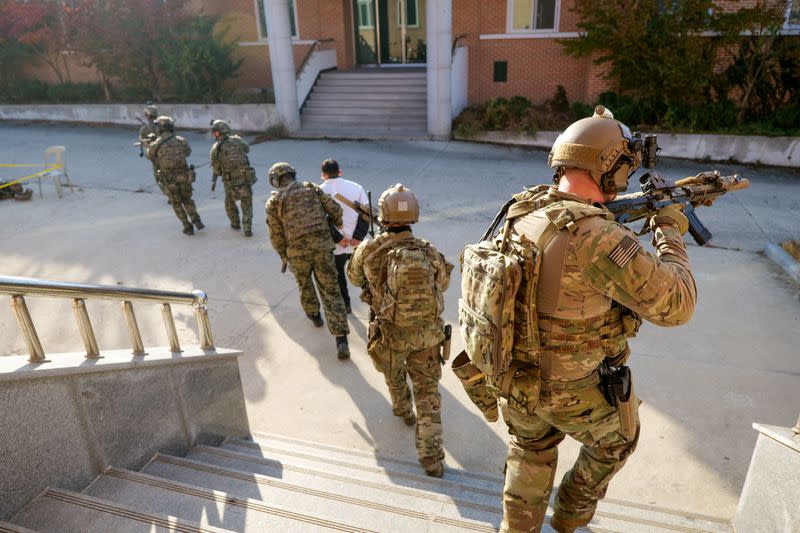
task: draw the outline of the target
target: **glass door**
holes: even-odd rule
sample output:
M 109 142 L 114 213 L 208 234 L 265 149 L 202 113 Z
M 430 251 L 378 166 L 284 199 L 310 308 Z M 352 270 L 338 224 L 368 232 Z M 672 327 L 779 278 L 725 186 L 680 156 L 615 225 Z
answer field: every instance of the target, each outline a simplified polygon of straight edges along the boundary
M 424 17 L 426 0 L 353 0 L 356 38 L 356 57 L 358 65 L 394 65 L 426 63 L 426 51 Z

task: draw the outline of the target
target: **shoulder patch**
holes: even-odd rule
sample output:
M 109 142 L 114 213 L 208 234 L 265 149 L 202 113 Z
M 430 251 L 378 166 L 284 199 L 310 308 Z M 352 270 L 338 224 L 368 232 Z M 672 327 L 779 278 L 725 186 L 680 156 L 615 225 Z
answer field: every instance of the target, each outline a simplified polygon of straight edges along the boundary
M 622 240 L 609 254 L 608 259 L 621 268 L 625 267 L 636 255 L 641 248 L 641 246 L 638 241 L 630 236 L 625 236 Z

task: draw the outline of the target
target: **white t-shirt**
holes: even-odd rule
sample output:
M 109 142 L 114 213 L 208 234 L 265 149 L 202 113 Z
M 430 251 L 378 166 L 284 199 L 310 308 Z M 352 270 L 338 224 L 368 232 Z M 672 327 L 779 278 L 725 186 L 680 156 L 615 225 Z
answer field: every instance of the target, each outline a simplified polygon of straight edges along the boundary
M 323 191 L 333 197 L 338 193 L 352 202 L 357 202 L 361 205 L 367 205 L 368 201 L 367 194 L 362 186 L 353 182 L 340 177 L 324 180 L 320 186 Z M 343 229 L 339 231 L 348 239 L 351 239 L 356 226 L 359 215 L 356 211 L 337 200 L 336 200 L 343 209 Z M 352 254 L 354 249 L 350 246 L 342 247 L 337 244 L 334 254 Z

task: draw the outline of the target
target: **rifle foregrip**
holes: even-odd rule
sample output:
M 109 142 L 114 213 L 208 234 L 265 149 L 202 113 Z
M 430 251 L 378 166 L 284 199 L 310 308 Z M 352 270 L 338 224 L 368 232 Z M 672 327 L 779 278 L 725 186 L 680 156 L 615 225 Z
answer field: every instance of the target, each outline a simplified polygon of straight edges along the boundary
M 703 246 L 707 244 L 712 238 L 712 234 L 708 229 L 701 221 L 696 214 L 695 210 L 691 204 L 687 204 L 684 209 L 684 213 L 688 219 L 689 225 L 689 232 L 692 236 L 698 245 Z

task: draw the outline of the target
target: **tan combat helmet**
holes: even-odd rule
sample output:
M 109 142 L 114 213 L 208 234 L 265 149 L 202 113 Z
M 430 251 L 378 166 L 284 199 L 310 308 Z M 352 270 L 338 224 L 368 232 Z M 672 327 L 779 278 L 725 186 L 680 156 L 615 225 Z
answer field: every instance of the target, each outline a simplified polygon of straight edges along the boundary
M 280 188 L 284 186 L 289 182 L 295 180 L 296 176 L 296 171 L 294 167 L 288 163 L 284 162 L 279 162 L 272 165 L 268 173 L 269 181 L 272 186 L 276 188 Z
M 144 112 L 145 117 L 153 121 L 158 115 L 158 107 L 148 102 L 146 105 Z
M 173 117 L 163 115 L 165 116 L 159 116 L 155 121 L 157 127 L 160 134 L 164 131 L 174 131 L 175 121 Z
M 218 132 L 223 136 L 231 134 L 231 129 L 229 124 L 223 120 L 218 119 L 211 122 L 211 127 L 212 131 Z
M 383 192 L 378 202 L 379 214 L 379 218 L 382 224 L 387 225 L 402 225 L 413 224 L 417 222 L 419 218 L 419 204 L 413 192 L 399 183 Z
M 556 171 L 555 176 L 556 182 L 563 174 L 564 168 L 569 167 L 584 169 L 588 171 L 603 193 L 608 194 L 625 191 L 630 177 L 641 164 L 643 143 L 639 137 L 632 135 L 630 129 L 622 123 L 614 119 L 612 112 L 599 104 L 595 109 L 593 116 L 579 120 L 570 125 L 556 140 L 549 155 L 548 165 Z

